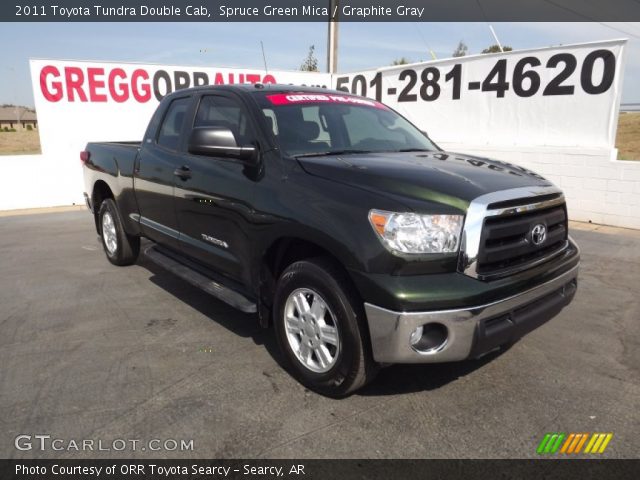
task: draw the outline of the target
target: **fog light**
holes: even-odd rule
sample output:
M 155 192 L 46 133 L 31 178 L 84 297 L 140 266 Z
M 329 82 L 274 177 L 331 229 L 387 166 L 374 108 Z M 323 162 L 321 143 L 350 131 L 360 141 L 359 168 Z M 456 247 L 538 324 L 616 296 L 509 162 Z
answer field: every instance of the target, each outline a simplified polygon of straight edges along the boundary
M 411 333 L 410 340 L 411 345 L 414 346 L 421 340 L 423 333 L 423 326 L 419 326 Z
M 448 330 L 446 326 L 440 323 L 429 323 L 418 327 L 412 332 L 410 339 L 411 345 L 413 349 L 420 353 L 435 353 L 441 351 L 446 345 L 448 338 Z

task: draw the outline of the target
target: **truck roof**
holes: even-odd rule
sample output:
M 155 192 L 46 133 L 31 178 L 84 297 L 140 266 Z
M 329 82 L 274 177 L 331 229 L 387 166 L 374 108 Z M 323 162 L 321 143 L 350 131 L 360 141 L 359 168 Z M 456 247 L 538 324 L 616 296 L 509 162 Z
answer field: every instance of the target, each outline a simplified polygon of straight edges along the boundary
M 177 90 L 165 97 L 171 97 L 178 94 L 192 91 L 194 92 L 223 90 L 228 91 L 237 91 L 245 93 L 262 92 L 298 92 L 321 93 L 337 93 L 343 95 L 351 95 L 350 93 L 342 91 L 320 87 L 301 86 L 285 84 L 267 84 L 258 83 L 254 84 L 235 84 L 213 85 L 207 85 Z

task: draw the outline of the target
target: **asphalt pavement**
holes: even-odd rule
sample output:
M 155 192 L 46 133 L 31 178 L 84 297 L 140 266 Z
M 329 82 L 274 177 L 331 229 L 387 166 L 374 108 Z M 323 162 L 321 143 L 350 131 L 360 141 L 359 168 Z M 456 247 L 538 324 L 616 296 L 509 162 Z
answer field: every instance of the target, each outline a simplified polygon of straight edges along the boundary
M 582 265 L 578 291 L 573 303 L 555 318 L 507 350 L 476 361 L 438 365 L 393 366 L 383 370 L 375 382 L 349 398 L 334 401 L 306 390 L 281 368 L 272 331 L 259 329 L 256 318 L 236 311 L 143 259 L 130 268 L 109 265 L 98 243 L 90 214 L 84 211 L 0 217 L 0 458 L 498 458 L 535 457 L 539 442 L 547 432 L 613 432 L 613 437 L 602 457 L 638 458 L 640 431 L 640 232 L 579 224 L 571 233 L 582 249 Z

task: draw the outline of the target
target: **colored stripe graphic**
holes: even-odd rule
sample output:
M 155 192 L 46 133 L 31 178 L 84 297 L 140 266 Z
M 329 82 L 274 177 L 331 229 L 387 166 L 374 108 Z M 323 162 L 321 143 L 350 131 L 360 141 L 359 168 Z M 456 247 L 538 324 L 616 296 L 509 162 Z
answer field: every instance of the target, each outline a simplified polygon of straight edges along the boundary
M 537 454 L 552 454 L 556 453 L 566 435 L 563 433 L 559 433 L 547 433 L 542 440 L 539 445 L 537 449 Z
M 561 444 L 563 439 L 565 438 L 565 434 L 563 433 L 559 433 L 557 438 L 553 446 L 550 451 L 550 453 L 555 454 L 560 447 Z
M 578 444 L 574 453 L 580 453 L 589 435 L 588 433 L 584 433 L 583 435 L 582 433 L 582 437 Z
M 558 453 L 571 455 L 580 453 L 595 454 L 601 454 L 605 451 L 613 436 L 613 433 L 570 433 L 568 434 L 556 432 L 551 432 L 544 435 L 536 450 L 537 454 L 553 454 Z
M 574 437 L 574 439 L 569 448 L 567 452 L 569 454 L 575 453 L 574 452 L 579 442 L 582 438 L 582 434 L 576 434 Z
M 552 434 L 544 450 L 544 453 L 547 454 L 551 453 L 551 450 L 555 442 L 558 435 L 559 434 L 556 433 Z
M 551 434 L 547 433 L 543 438 L 539 445 L 537 449 L 537 453 L 541 455 L 544 451 L 546 445 L 551 436 Z
M 586 450 L 585 448 L 585 453 L 591 453 L 591 449 L 597 438 L 597 434 L 594 434 L 591 438 L 587 445 Z
M 606 449 L 613 436 L 613 433 L 594 433 L 587 446 L 584 453 L 598 454 L 602 454 Z
M 568 448 L 573 441 L 575 437 L 575 433 L 571 433 L 567 438 L 560 452 L 561 453 L 563 454 L 567 452 Z
M 592 448 L 591 452 L 593 453 L 597 453 L 600 447 L 601 443 L 606 435 L 604 434 L 598 434 L 598 437 L 595 443 Z
M 613 436 L 613 434 L 611 433 L 607 433 L 605 439 L 602 444 L 599 451 L 597 452 L 600 454 L 604 453 L 604 452 L 607 447 Z

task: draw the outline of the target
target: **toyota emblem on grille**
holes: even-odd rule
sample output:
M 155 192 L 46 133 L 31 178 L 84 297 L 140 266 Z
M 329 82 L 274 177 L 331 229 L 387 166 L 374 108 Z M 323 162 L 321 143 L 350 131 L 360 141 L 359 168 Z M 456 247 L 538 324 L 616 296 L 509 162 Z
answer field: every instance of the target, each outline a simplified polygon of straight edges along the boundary
M 531 233 L 531 239 L 533 244 L 537 246 L 542 244 L 545 242 L 547 234 L 547 227 L 543 224 L 537 224 L 532 228 Z

